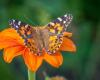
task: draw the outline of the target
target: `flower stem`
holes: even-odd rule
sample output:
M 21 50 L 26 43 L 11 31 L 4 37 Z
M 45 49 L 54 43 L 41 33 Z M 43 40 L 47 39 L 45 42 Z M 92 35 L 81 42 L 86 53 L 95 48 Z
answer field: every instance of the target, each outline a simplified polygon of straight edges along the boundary
M 29 70 L 28 71 L 28 80 L 36 80 L 36 78 L 35 73 Z
M 49 80 L 49 77 L 46 77 L 45 80 Z

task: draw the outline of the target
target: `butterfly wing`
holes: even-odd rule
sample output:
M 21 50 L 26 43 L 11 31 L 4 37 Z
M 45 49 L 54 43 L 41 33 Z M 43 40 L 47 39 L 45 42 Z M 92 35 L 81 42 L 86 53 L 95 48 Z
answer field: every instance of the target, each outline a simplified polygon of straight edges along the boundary
M 17 30 L 17 31 L 24 40 L 25 45 L 28 47 L 29 47 L 30 50 L 34 52 L 32 53 L 37 53 L 37 49 L 36 44 L 33 38 L 34 34 L 33 36 L 33 33 L 35 30 L 36 29 L 27 24 L 17 20 L 12 19 L 12 20 L 9 21 L 9 23 L 12 27 L 13 28 L 16 30 Z
M 60 17 L 55 20 L 51 22 L 44 28 L 34 28 L 29 25 L 17 20 L 10 20 L 9 22 L 12 27 L 16 30 L 17 30 L 17 31 L 24 40 L 25 42 L 25 44 L 32 52 L 40 55 L 41 53 L 39 52 L 43 50 L 41 49 L 45 47 L 46 51 L 47 49 L 48 54 L 51 54 L 56 52 L 59 48 L 62 43 L 63 39 L 63 32 L 65 32 L 67 27 L 70 23 L 72 19 L 72 15 L 68 14 L 69 15 L 65 15 L 61 17 Z M 45 34 L 46 33 L 48 34 Z
M 48 54 L 51 54 L 56 52 L 59 48 L 62 43 L 63 39 L 63 32 L 65 32 L 68 26 L 72 20 L 72 18 L 73 18 L 71 14 L 67 14 L 63 16 L 62 16 L 51 22 L 47 25 L 47 28 L 49 32 L 49 45 L 47 46 L 49 46 L 47 50 Z

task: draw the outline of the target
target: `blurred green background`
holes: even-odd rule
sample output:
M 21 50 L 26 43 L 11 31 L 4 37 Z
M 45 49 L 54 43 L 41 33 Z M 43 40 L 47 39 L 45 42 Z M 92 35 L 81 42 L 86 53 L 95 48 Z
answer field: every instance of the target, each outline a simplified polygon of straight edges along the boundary
M 62 52 L 64 59 L 63 65 L 59 68 L 57 69 L 52 67 L 48 64 L 44 62 L 40 69 L 37 72 L 37 80 L 44 80 L 43 72 L 44 74 L 44 72 L 50 77 L 58 75 L 58 76 L 62 76 L 69 80 L 100 80 L 100 0 L 0 0 L 0 31 L 6 28 L 8 28 L 9 24 L 8 23 L 9 19 L 17 19 L 27 23 L 35 26 L 40 25 L 44 25 L 55 19 L 60 16 L 64 15 L 66 13 L 71 13 L 73 16 L 74 17 L 72 22 L 68 29 L 68 31 L 72 32 L 73 34 L 72 40 L 73 40 L 77 47 L 77 51 L 76 53 L 66 52 Z M 23 59 L 20 57 L 15 58 L 11 64 L 8 64 L 4 62 L 2 55 L 3 51 L 1 51 L 0 54 L 0 80 L 27 80 L 27 68 L 24 63 Z

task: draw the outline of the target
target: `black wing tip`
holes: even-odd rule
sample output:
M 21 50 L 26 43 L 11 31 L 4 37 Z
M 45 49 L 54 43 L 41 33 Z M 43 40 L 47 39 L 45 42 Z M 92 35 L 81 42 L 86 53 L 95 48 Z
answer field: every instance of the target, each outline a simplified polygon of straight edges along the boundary
M 15 19 L 10 19 L 9 21 L 9 25 L 12 25 L 15 21 Z
M 70 19 L 74 18 L 73 17 L 73 15 L 68 13 L 67 13 L 63 16 Z
M 18 29 L 21 24 L 21 21 L 16 20 L 14 19 L 10 19 L 9 21 L 9 25 L 13 28 Z
M 60 17 L 59 17 L 48 24 L 48 26 L 54 26 L 54 24 L 59 23 L 62 25 L 66 25 L 67 24 L 68 25 L 72 20 L 73 19 L 73 15 L 72 14 L 66 13 L 66 14 Z

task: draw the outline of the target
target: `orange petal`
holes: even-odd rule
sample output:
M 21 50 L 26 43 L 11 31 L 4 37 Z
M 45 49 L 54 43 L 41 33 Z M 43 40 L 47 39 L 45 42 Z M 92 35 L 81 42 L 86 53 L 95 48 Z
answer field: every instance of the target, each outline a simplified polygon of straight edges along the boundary
M 40 66 L 42 64 L 42 60 L 43 60 L 42 56 L 37 56 L 33 54 L 35 53 L 31 53 L 28 49 L 26 49 L 23 55 L 23 56 L 25 63 L 30 70 L 36 72 L 34 71 L 38 71 L 37 70 Z
M 66 36 L 67 37 L 71 37 L 72 35 L 72 33 L 68 32 L 64 32 L 63 34 L 64 38 Z
M 76 51 L 76 47 L 72 41 L 72 40 L 69 39 L 65 37 L 63 37 L 63 42 L 60 48 L 61 51 L 71 51 L 75 52 Z
M 51 65 L 55 67 L 59 67 L 62 63 L 63 62 L 63 58 L 60 52 L 57 52 L 57 53 L 49 55 L 50 54 L 45 53 L 44 56 L 44 60 L 46 61 Z
M 8 37 L 2 37 L 2 39 L 0 39 L 0 49 L 10 47 L 12 46 L 23 45 L 23 43 L 16 40 L 12 39 Z
M 24 49 L 24 47 L 22 46 L 16 46 L 14 47 L 9 47 L 4 49 L 4 54 L 3 55 L 5 62 L 10 63 L 14 57 L 15 57 L 21 54 Z
M 17 32 L 17 31 L 12 28 L 7 28 L 9 29 L 6 29 L 1 32 L 0 33 L 0 38 L 6 38 L 4 39 L 8 38 L 18 40 L 18 41 L 23 43 L 23 39 L 21 38 Z

